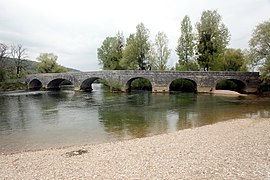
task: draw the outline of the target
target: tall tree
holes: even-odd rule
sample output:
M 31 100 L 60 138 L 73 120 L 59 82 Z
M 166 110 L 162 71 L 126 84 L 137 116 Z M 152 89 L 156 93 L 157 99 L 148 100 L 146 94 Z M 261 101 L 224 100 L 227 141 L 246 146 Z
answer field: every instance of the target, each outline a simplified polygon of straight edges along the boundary
M 227 27 L 221 22 L 222 18 L 215 9 L 214 11 L 206 10 L 208 11 L 203 11 L 200 21 L 196 23 L 197 35 L 197 44 L 198 62 L 201 67 L 202 68 L 206 71 L 211 70 L 209 69 L 214 70 L 212 67 L 215 62 L 220 54 L 224 52 L 225 49 L 229 42 L 230 38 L 229 31 Z
M 149 57 L 150 51 L 149 34 L 149 30 L 145 27 L 143 23 L 141 23 L 136 26 L 136 32 L 135 34 L 131 34 L 127 40 L 127 44 L 125 50 L 124 49 L 123 59 L 121 63 L 122 64 L 127 68 L 130 69 L 134 68 L 137 69 L 145 69 L 147 64 L 147 58 Z
M 244 58 L 246 60 L 248 71 L 254 72 L 255 70 L 256 72 L 257 67 L 262 64 L 261 63 L 261 62 L 257 60 L 253 53 L 249 50 L 247 49 L 245 49 L 241 52 L 243 52 Z
M 123 50 L 125 42 L 124 41 L 124 37 L 122 33 L 118 32 L 115 37 L 107 37 L 103 42 L 102 46 L 97 50 L 98 52 L 98 58 L 100 63 L 103 67 L 104 70 L 118 70 L 123 68 L 120 65 L 120 61 L 122 58 Z
M 149 36 L 149 30 L 145 27 L 143 23 L 141 23 L 137 25 L 136 30 L 137 30 L 135 36 L 136 43 L 138 50 L 137 59 L 139 67 L 139 69 L 145 69 L 146 63 L 146 59 L 149 54 L 150 49 Z
M 24 46 L 20 44 L 16 45 L 12 44 L 14 45 L 11 45 L 11 57 L 14 58 L 15 62 L 16 70 L 16 74 L 17 78 L 20 78 L 23 67 L 23 62 L 26 57 L 27 57 L 26 48 L 22 47 Z
M 5 68 L 4 59 L 7 57 L 8 53 L 8 46 L 6 44 L 2 43 L 0 43 L 0 82 L 3 81 L 4 81 L 6 72 Z
M 194 45 L 195 47 L 194 40 L 194 35 L 192 31 L 192 27 L 191 22 L 189 16 L 186 15 L 183 19 L 181 23 L 181 35 L 179 39 L 178 40 L 178 44 L 176 50 L 176 52 L 178 56 L 178 65 L 184 67 L 180 69 L 187 70 L 194 70 L 190 68 L 193 66 L 189 65 L 189 64 L 193 63 L 192 60 L 192 59 L 194 55 Z
M 4 64 L 3 60 L 4 62 L 4 58 L 6 58 L 8 54 L 8 48 L 9 50 L 8 45 L 4 44 L 5 43 L 0 43 L 0 66 L 1 68 Z
M 253 61 L 257 62 L 257 64 L 262 64 L 262 66 L 260 69 L 263 74 L 270 74 L 270 20 L 266 21 L 257 25 L 253 32 L 252 37 L 249 42 L 250 50 L 251 53 L 253 57 Z
M 65 72 L 67 71 L 65 67 L 62 66 L 57 63 L 58 56 L 57 56 L 52 53 L 41 53 L 37 58 L 38 61 L 40 61 L 37 66 L 38 66 L 38 72 L 41 73 L 56 73 Z
M 158 32 L 158 33 L 155 38 L 155 41 L 151 50 L 152 52 L 152 58 L 151 63 L 149 63 L 153 69 L 160 70 L 166 70 L 167 68 L 167 66 L 166 65 L 170 56 L 171 51 L 168 46 L 169 41 L 167 35 L 163 32 Z
M 120 62 L 121 67 L 123 67 L 125 69 L 131 70 L 138 69 L 139 66 L 138 65 L 137 56 L 138 58 L 138 50 L 136 44 L 135 34 L 130 34 L 128 38 L 127 39 L 126 46 L 123 52 L 123 57 Z

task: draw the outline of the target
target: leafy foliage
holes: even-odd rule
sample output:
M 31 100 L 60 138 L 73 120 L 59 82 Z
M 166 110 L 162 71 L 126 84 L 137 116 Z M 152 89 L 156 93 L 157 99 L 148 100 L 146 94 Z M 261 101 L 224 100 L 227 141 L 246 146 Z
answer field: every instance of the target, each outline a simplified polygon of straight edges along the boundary
M 66 68 L 60 65 L 56 62 L 58 58 L 57 56 L 52 53 L 41 53 L 37 58 L 38 62 L 39 61 L 41 62 L 37 65 L 38 67 L 38 72 L 41 73 L 55 73 L 66 72 L 67 70 Z
M 176 70 L 179 71 L 199 71 L 199 69 L 200 69 L 198 64 L 196 60 L 195 59 L 191 59 L 188 63 L 180 64 L 181 63 L 176 63 Z
M 99 63 L 104 66 L 103 67 L 104 70 L 118 70 L 123 68 L 120 65 L 120 60 L 122 59 L 123 53 L 124 43 L 124 39 L 123 34 L 119 33 L 114 37 L 107 37 L 103 42 L 102 46 L 99 48 L 98 49 L 98 55 Z
M 143 78 L 140 78 L 133 80 L 131 84 L 131 89 L 138 90 L 146 90 L 150 91 L 152 90 L 152 86 L 150 81 L 147 79 Z
M 150 55 L 150 49 L 149 34 L 149 30 L 145 27 L 143 23 L 141 23 L 136 26 L 136 32 L 135 34 L 131 34 L 127 40 L 127 44 L 123 54 L 123 58 L 121 62 L 122 67 L 125 69 L 138 69 L 142 70 L 146 69 L 147 64 L 148 64 L 147 60 Z
M 225 25 L 221 22 L 221 17 L 216 10 L 212 11 L 208 10 L 207 11 L 203 11 L 200 21 L 196 25 L 198 35 L 197 40 L 198 62 L 201 67 L 202 68 L 206 71 L 211 70 L 215 70 L 212 68 L 215 62 L 215 61 L 220 54 L 223 53 L 228 43 L 230 38 L 229 31 Z
M 135 34 L 130 34 L 130 35 L 127 40 L 127 44 L 123 52 L 123 57 L 120 62 L 121 67 L 123 67 L 125 69 L 131 70 L 138 69 L 138 60 L 137 62 L 138 50 L 136 44 Z
M 6 68 L 0 67 L 0 82 L 3 82 L 6 78 L 7 73 L 5 69 Z
M 169 58 L 171 53 L 171 51 L 168 46 L 168 43 L 169 41 L 166 34 L 163 32 L 158 32 L 158 33 L 155 38 L 155 41 L 152 47 L 151 52 L 150 64 L 153 70 L 166 70 L 167 68 L 166 64 L 167 64 Z
M 214 69 L 218 71 L 247 71 L 247 63 L 246 63 L 244 55 L 240 49 L 235 49 L 229 48 L 224 51 L 224 53 L 220 54 L 217 62 L 213 65 Z
M 194 40 L 194 35 L 192 31 L 192 27 L 191 22 L 189 16 L 186 15 L 183 19 L 181 23 L 181 35 L 179 39 L 178 40 L 178 45 L 176 49 L 176 52 L 178 56 L 178 67 L 177 69 L 185 71 L 194 70 L 193 66 L 194 64 L 194 62 L 192 62 L 192 59 L 194 55 L 194 49 L 195 45 Z
M 4 43 L 0 43 L 0 82 L 4 81 L 6 78 L 6 72 L 5 67 L 4 60 L 6 57 L 8 52 L 7 52 L 8 50 L 8 46 L 5 44 Z
M 258 25 L 253 32 L 252 37 L 249 42 L 250 50 L 253 56 L 253 60 L 256 62 L 261 62 L 257 64 L 261 64 L 263 65 L 260 69 L 260 70 L 264 75 L 270 73 L 270 20 L 268 20 Z
M 27 85 L 25 83 L 19 82 L 0 82 L 0 91 L 8 91 L 21 90 L 25 90 L 27 89 Z
M 261 88 L 260 86 L 261 91 L 269 91 L 270 89 L 270 20 L 263 22 L 256 26 L 253 32 L 252 37 L 249 42 L 250 49 L 249 54 L 249 62 L 250 66 L 259 66 L 259 69 L 262 74 L 261 77 Z
M 170 85 L 170 91 L 174 91 L 189 92 L 196 92 L 197 89 L 196 84 L 189 80 L 185 79 L 177 79 L 173 81 L 172 82 Z
M 3 67 L 4 66 L 4 62 L 3 62 L 6 57 L 7 57 L 8 53 L 8 49 L 9 49 L 7 45 L 3 43 L 0 43 L 0 67 Z

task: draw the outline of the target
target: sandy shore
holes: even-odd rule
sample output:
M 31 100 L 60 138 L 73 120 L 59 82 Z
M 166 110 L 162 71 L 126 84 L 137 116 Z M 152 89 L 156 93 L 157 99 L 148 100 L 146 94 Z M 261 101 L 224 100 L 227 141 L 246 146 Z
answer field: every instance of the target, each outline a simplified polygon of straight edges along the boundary
M 214 90 L 209 93 L 215 95 L 232 96 L 248 96 L 245 94 L 241 94 L 235 91 L 227 90 Z
M 183 130 L 178 132 L 150 137 L 119 142 L 94 145 L 90 145 L 82 147 L 73 147 L 62 149 L 52 149 L 33 152 L 26 152 L 9 155 L 0 155 L 0 179 L 225 179 L 270 179 L 270 119 L 243 119 L 228 121 L 192 129 Z M 87 153 L 70 157 L 65 153 L 81 149 L 85 149 Z

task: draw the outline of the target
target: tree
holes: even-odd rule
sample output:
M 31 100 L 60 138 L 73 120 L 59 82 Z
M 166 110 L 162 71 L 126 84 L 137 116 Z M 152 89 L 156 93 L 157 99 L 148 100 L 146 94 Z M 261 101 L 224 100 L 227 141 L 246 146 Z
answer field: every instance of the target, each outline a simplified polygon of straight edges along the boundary
M 121 67 L 123 67 L 125 69 L 131 70 L 138 69 L 138 63 L 137 58 L 138 50 L 136 44 L 135 34 L 130 34 L 130 35 L 127 39 L 127 44 L 123 52 L 123 57 L 120 62 Z
M 147 64 L 147 58 L 149 57 L 150 53 L 149 33 L 149 30 L 145 27 L 143 23 L 141 23 L 136 26 L 136 32 L 135 34 L 131 34 L 127 40 L 127 44 L 123 54 L 123 58 L 121 63 L 125 68 L 130 69 L 140 69 L 142 70 L 146 68 Z
M 0 66 L 1 68 L 4 64 L 3 60 L 4 62 L 4 57 L 5 59 L 8 55 L 8 49 L 9 49 L 7 45 L 3 43 L 0 43 Z
M 176 50 L 176 52 L 178 56 L 178 65 L 184 67 L 180 69 L 187 70 L 195 70 L 190 68 L 193 66 L 189 64 L 193 63 L 192 60 L 192 59 L 194 55 L 194 45 L 195 47 L 194 40 L 194 35 L 192 31 L 192 27 L 191 22 L 189 16 L 186 15 L 183 19 L 181 23 L 181 35 L 179 39 L 178 40 L 178 44 Z
M 200 21 L 196 25 L 197 33 L 197 50 L 198 56 L 197 60 L 199 65 L 206 71 L 210 70 L 216 70 L 212 68 L 219 55 L 224 52 L 225 49 L 228 44 L 230 38 L 229 31 L 225 25 L 221 22 L 221 17 L 216 10 L 212 11 L 208 10 L 207 11 L 203 11 Z
M 40 61 L 37 66 L 38 66 L 38 72 L 41 73 L 56 73 L 65 72 L 67 71 L 66 68 L 58 64 L 57 61 L 58 57 L 52 53 L 41 53 L 37 58 L 38 61 Z
M 21 77 L 21 73 L 23 68 L 23 60 L 27 57 L 26 48 L 22 47 L 24 46 L 20 44 L 16 45 L 12 44 L 14 45 L 11 45 L 11 57 L 14 58 L 15 62 L 16 70 L 16 74 L 17 78 L 20 78 Z
M 124 38 L 122 33 L 116 33 L 118 34 L 114 37 L 107 37 L 103 42 L 102 46 L 97 50 L 98 52 L 98 58 L 100 63 L 103 67 L 104 70 L 118 70 L 123 68 L 120 65 L 120 61 L 122 58 L 123 54 L 124 42 Z
M 270 73 L 270 20 L 269 20 L 267 21 L 266 21 L 257 25 L 252 34 L 252 37 L 249 42 L 250 50 L 253 61 L 254 62 L 257 64 L 262 64 L 262 66 L 260 69 L 263 75 L 266 75 Z
M 149 30 L 145 27 L 143 23 L 141 23 L 137 25 L 136 30 L 137 30 L 135 36 L 136 46 L 138 49 L 137 55 L 137 59 L 139 67 L 141 70 L 146 68 L 146 59 L 149 54 L 150 47 L 149 38 Z
M 151 60 L 152 62 L 150 63 L 152 68 L 158 70 L 166 70 L 167 68 L 167 66 L 166 65 L 170 55 L 171 51 L 168 47 L 168 43 L 169 41 L 166 34 L 163 32 L 158 32 L 158 33 L 155 38 L 155 44 L 154 42 L 151 52 L 152 50 L 152 56 Z
M 4 60 L 7 56 L 8 52 L 8 46 L 6 44 L 2 43 L 0 43 L 0 82 L 4 81 L 6 73 Z
M 253 53 L 249 50 L 248 49 L 244 49 L 242 52 L 247 65 L 248 71 L 254 72 L 260 64 L 260 62 L 256 60 L 255 55 L 254 57 L 254 53 Z
M 247 64 L 244 57 L 245 57 L 241 50 L 242 49 L 237 49 L 229 48 L 224 51 L 224 53 L 220 54 L 220 56 L 217 63 L 212 66 L 214 66 L 216 70 L 221 71 L 247 71 Z

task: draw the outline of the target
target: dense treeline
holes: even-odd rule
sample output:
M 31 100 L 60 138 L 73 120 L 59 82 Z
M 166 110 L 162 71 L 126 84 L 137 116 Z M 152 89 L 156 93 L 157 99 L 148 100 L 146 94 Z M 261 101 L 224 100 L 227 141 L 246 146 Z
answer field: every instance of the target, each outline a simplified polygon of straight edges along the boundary
M 193 27 L 191 20 L 187 14 L 181 21 L 180 34 L 177 46 L 175 50 L 178 56 L 178 60 L 175 66 L 170 68 L 166 66 L 172 50 L 167 47 L 169 42 L 167 36 L 164 32 L 160 32 L 156 35 L 153 43 L 149 40 L 150 33 L 143 23 L 137 24 L 135 33 L 131 33 L 128 38 L 124 38 L 123 34 L 118 32 L 114 37 L 107 37 L 103 42 L 100 48 L 97 49 L 99 62 L 103 69 L 107 69 L 118 70 L 122 69 L 143 70 L 166 70 L 189 71 L 260 71 L 262 75 L 262 84 L 266 89 L 269 88 L 270 80 L 270 21 L 264 22 L 255 27 L 251 38 L 249 42 L 249 49 L 240 49 L 228 48 L 230 38 L 230 34 L 229 30 L 223 22 L 220 14 L 215 10 L 207 10 L 202 12 L 200 19 Z
M 261 86 L 263 90 L 270 90 L 270 20 L 260 23 L 255 27 L 249 42 L 249 49 L 242 50 L 240 49 L 228 48 L 230 38 L 230 34 L 229 30 L 223 22 L 220 14 L 215 10 L 207 10 L 202 12 L 200 19 L 193 26 L 188 14 L 183 18 L 180 24 L 180 29 L 179 36 L 175 50 L 178 60 L 174 67 L 168 67 L 167 63 L 170 57 L 172 51 L 169 47 L 169 41 L 165 32 L 158 32 L 155 36 L 153 43 L 150 39 L 150 32 L 143 23 L 139 23 L 136 27 L 136 31 L 125 38 L 121 32 L 112 37 L 106 37 L 101 46 L 97 50 L 97 54 L 99 62 L 103 69 L 116 70 L 166 70 L 189 71 L 260 71 L 262 81 Z M 57 63 L 58 57 L 52 53 L 41 53 L 37 58 L 38 62 L 30 63 L 35 65 L 29 68 L 29 61 L 26 60 L 27 56 L 27 49 L 20 45 L 8 45 L 0 42 L 0 82 L 9 79 L 13 79 L 20 78 L 29 73 L 50 73 L 65 72 L 68 70 Z

